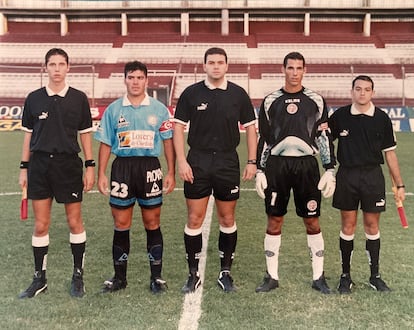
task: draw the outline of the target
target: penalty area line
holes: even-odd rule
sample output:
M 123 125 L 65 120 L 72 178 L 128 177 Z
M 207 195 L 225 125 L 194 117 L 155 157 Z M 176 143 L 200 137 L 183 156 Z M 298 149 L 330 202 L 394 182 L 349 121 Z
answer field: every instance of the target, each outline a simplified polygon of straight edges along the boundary
M 214 197 L 210 196 L 208 204 L 205 218 L 203 222 L 202 229 L 203 245 L 200 259 L 199 264 L 199 271 L 201 280 L 201 284 L 195 292 L 191 293 L 185 294 L 181 316 L 178 327 L 179 330 L 194 330 L 198 329 L 198 324 L 201 314 L 201 304 L 202 300 L 203 286 L 205 270 L 207 255 L 207 249 L 209 237 L 212 218 L 213 209 L 214 205 Z

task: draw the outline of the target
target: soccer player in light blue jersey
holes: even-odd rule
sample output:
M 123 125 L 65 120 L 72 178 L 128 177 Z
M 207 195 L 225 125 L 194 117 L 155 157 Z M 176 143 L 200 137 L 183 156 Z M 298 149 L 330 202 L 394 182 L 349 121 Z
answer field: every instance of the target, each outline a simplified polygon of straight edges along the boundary
M 166 288 L 166 281 L 161 278 L 163 247 L 163 238 L 160 226 L 160 217 L 163 193 L 170 193 L 175 188 L 175 159 L 172 141 L 173 128 L 168 109 L 162 103 L 148 95 L 146 91 L 148 85 L 147 66 L 141 62 L 135 61 L 126 63 L 124 71 L 127 94 L 110 104 L 104 113 L 95 137 L 100 142 L 98 170 L 98 189 L 102 194 L 110 196 L 109 202 L 114 220 L 114 230 L 112 254 L 115 274 L 113 278 L 104 282 L 103 292 L 111 292 L 123 289 L 127 286 L 127 266 L 130 247 L 130 231 L 134 206 L 137 201 L 141 209 L 142 220 L 147 234 L 147 249 L 151 272 L 150 283 L 150 290 L 154 293 L 164 292 Z M 163 148 L 168 168 L 164 177 L 158 158 Z M 116 157 L 112 163 L 110 185 L 106 174 L 106 169 L 112 152 Z

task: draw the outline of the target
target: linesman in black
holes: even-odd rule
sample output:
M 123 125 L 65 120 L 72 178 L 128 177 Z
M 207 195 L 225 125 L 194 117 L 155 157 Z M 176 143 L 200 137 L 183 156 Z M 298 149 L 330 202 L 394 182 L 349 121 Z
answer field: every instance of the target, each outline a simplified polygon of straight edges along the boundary
M 341 255 L 342 271 L 338 288 L 339 293 L 344 294 L 350 293 L 353 283 L 350 275 L 351 261 L 354 245 L 354 239 L 357 222 L 358 207 L 362 208 L 364 229 L 366 238 L 366 251 L 369 259 L 370 271 L 369 286 L 378 291 L 387 292 L 391 290 L 382 279 L 379 272 L 380 233 L 379 228 L 380 213 L 385 211 L 386 202 L 385 189 L 385 181 L 381 166 L 384 162 L 384 156 L 392 177 L 397 186 L 397 198 L 403 201 L 405 197 L 405 187 L 403 183 L 396 154 L 396 141 L 391 121 L 387 114 L 373 104 L 371 100 L 374 95 L 374 82 L 369 76 L 361 75 L 353 79 L 351 88 L 352 103 L 336 110 L 329 119 L 329 125 L 332 131 L 333 138 L 338 140 L 337 158 L 340 165 L 336 176 L 337 180 L 337 187 L 333 196 L 333 206 L 341 211 L 341 228 L 339 240 L 339 246 Z
M 257 154 L 257 160 L 256 189 L 260 197 L 264 198 L 267 217 L 267 228 L 264 241 L 265 255 L 267 270 L 263 283 L 256 288 L 256 292 L 267 292 L 279 287 L 278 261 L 283 223 L 292 189 L 296 208 L 296 214 L 303 219 L 307 235 L 307 241 L 312 261 L 313 278 L 312 287 L 324 294 L 329 294 L 330 290 L 324 276 L 324 241 L 319 223 L 321 196 L 321 191 L 325 197 L 331 197 L 335 188 L 335 179 L 334 172 L 335 160 L 332 140 L 328 126 L 328 114 L 326 105 L 323 97 L 302 85 L 302 79 L 306 71 L 304 56 L 297 52 L 292 52 L 285 56 L 282 68 L 285 78 L 284 87 L 266 96 L 262 103 L 259 114 L 259 140 Z M 319 153 L 323 167 L 327 170 L 320 178 L 318 161 L 315 157 Z
M 32 204 L 34 215 L 34 229 L 32 237 L 32 243 L 35 269 L 32 284 L 18 296 L 22 298 L 31 298 L 47 289 L 46 269 L 49 240 L 49 228 L 51 220 L 51 211 L 53 198 L 59 203 L 63 203 L 65 207 L 66 217 L 70 232 L 69 237 L 74 263 L 70 294 L 74 297 L 82 297 L 84 293 L 83 272 L 86 238 L 81 211 L 82 192 L 92 189 L 95 179 L 93 154 L 92 149 L 92 122 L 90 109 L 87 97 L 84 93 L 69 86 L 66 82 L 66 76 L 69 70 L 69 59 L 67 53 L 59 48 L 53 48 L 48 51 L 45 57 L 46 70 L 49 78 L 47 86 L 41 88 L 30 93 L 25 101 L 22 123 L 22 129 L 25 133 L 23 143 L 19 182 L 22 188 L 28 188 L 28 198 L 32 200 Z M 81 150 L 78 141 L 78 134 L 82 146 L 86 170 L 83 174 L 83 163 L 78 154 Z
M 188 214 L 187 223 L 184 229 L 184 240 L 189 272 L 188 280 L 183 289 L 184 294 L 195 291 L 200 285 L 199 260 L 202 249 L 202 226 L 206 213 L 209 197 L 213 193 L 217 210 L 220 231 L 219 235 L 218 244 L 221 266 L 218 278 L 218 286 L 225 292 L 231 292 L 235 290 L 230 272 L 237 241 L 237 228 L 235 220 L 235 209 L 240 190 L 240 167 L 238 155 L 236 149 L 240 141 L 239 123 L 245 127 L 248 153 L 248 160 L 243 173 L 242 180 L 249 180 L 254 177 L 256 170 L 256 158 L 257 137 L 255 124 L 256 120 L 255 112 L 249 97 L 244 89 L 226 79 L 225 75 L 228 69 L 227 54 L 223 49 L 214 47 L 205 51 L 203 68 L 207 75 L 205 79 L 186 88 L 179 99 L 175 113 L 175 128 L 173 138 L 180 178 L 184 180 L 184 192 L 186 199 Z M 184 133 L 189 123 L 188 142 L 190 149 L 186 158 Z

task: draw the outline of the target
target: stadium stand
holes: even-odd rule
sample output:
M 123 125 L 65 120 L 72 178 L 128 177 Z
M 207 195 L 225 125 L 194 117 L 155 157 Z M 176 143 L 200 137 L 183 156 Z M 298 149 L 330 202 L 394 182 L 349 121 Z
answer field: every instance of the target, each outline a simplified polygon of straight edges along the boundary
M 95 1 L 93 9 L 87 1 L 24 1 L 2 1 L 0 12 L 7 20 L 7 32 L 0 36 L 0 101 L 13 99 L 21 103 L 27 92 L 41 85 L 40 72 L 44 54 L 50 47 L 61 47 L 67 50 L 70 56 L 72 68 L 69 81 L 73 86 L 85 91 L 89 97 L 101 105 L 123 94 L 123 64 L 127 61 L 138 59 L 146 63 L 151 71 L 150 80 L 152 90 L 168 90 L 167 104 L 174 105 L 183 88 L 203 77 L 202 56 L 207 48 L 214 45 L 225 48 L 229 56 L 229 78 L 245 88 L 257 107 L 264 95 L 283 84 L 279 69 L 285 53 L 296 50 L 302 52 L 307 61 L 308 72 L 303 83 L 325 96 L 330 104 L 337 106 L 349 101 L 349 82 L 355 74 L 366 73 L 372 75 L 376 82 L 377 96 L 384 105 L 414 104 L 414 27 L 413 8 L 405 6 L 405 2 L 397 0 L 392 7 L 387 1 L 377 1 L 375 6 L 367 9 L 367 1 L 328 2 L 324 1 L 286 1 L 272 9 L 268 1 L 233 1 L 227 6 L 231 11 L 228 34 L 222 34 L 221 1 L 169 1 L 169 7 L 162 1 L 129 1 L 127 9 L 124 1 Z M 187 3 L 190 14 L 190 34 L 184 35 L 180 31 L 180 14 L 184 11 L 177 3 Z M 363 18 L 368 9 L 373 14 L 370 36 L 362 33 Z M 308 10 L 315 17 L 311 22 L 310 35 L 305 35 L 303 17 Z M 128 16 L 128 34 L 121 34 L 120 16 L 125 11 Z M 60 13 L 68 16 L 68 34 L 62 35 Z M 246 11 L 249 15 L 249 30 L 247 34 L 243 22 L 243 16 Z
M 47 79 L 45 75 L 40 73 L 4 73 L 0 72 L 0 98 L 20 98 L 24 97 L 33 90 L 43 86 Z M 94 85 L 99 80 L 97 74 L 73 73 L 68 73 L 67 80 L 70 85 L 85 92 L 89 98 L 92 98 L 94 94 Z M 95 95 L 100 96 L 101 93 L 97 92 Z
M 48 49 L 55 47 L 64 48 L 71 56 L 71 62 L 79 64 L 93 64 L 104 63 L 108 53 L 112 48 L 112 43 L 52 43 L 2 43 L 1 48 L 2 52 L 1 59 L 3 63 L 24 64 L 43 63 L 44 56 Z

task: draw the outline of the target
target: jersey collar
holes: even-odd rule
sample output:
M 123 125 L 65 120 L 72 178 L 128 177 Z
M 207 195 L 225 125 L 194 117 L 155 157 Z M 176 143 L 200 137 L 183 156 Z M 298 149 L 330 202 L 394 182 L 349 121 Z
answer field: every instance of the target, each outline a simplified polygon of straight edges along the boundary
M 228 82 L 226 78 L 225 78 L 223 82 L 220 86 L 216 87 L 211 84 L 208 80 L 209 79 L 205 79 L 204 82 L 207 88 L 211 89 L 209 90 L 219 89 L 226 90 L 227 88 Z
M 57 95 L 61 97 L 65 97 L 66 94 L 69 88 L 69 86 L 66 82 L 65 86 L 60 92 L 56 93 L 53 91 L 47 86 L 46 87 L 46 91 L 48 95 L 48 96 L 52 96 Z
M 132 106 L 132 104 L 128 98 L 126 93 L 123 97 L 122 106 Z M 147 106 L 150 105 L 150 99 L 148 94 L 146 93 L 145 92 L 145 97 L 141 103 L 140 106 L 145 105 Z
M 372 102 L 370 102 L 370 106 L 368 110 L 364 112 L 359 111 L 355 106 L 356 105 L 352 104 L 351 109 L 351 114 L 354 115 L 361 115 L 361 114 L 373 117 L 374 115 L 375 107 Z

